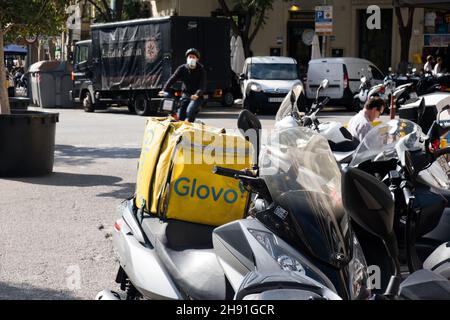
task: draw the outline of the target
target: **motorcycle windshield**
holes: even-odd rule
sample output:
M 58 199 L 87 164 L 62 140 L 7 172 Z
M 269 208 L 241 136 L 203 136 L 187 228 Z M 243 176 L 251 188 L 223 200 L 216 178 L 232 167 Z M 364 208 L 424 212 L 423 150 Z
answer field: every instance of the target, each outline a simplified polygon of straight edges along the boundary
M 270 143 L 262 148 L 260 175 L 265 181 L 274 201 L 290 214 L 294 222 L 295 229 L 302 246 L 309 250 L 310 254 L 325 262 L 335 266 L 340 266 L 351 259 L 351 230 L 349 226 L 349 218 L 343 208 L 341 194 L 341 177 L 340 170 L 334 158 L 326 138 L 307 128 L 301 127 L 293 127 L 287 129 L 275 130 L 269 139 Z
M 294 112 L 299 113 L 299 111 L 297 107 L 297 101 L 300 96 L 303 92 L 303 86 L 299 84 L 293 87 L 286 96 L 280 106 L 276 115 L 276 122 L 277 122 L 290 115 Z M 292 108 L 291 97 L 292 93 L 294 93 L 296 98 L 294 104 L 294 108 Z
M 421 129 L 418 125 L 408 120 L 401 119 L 397 120 L 391 120 L 386 124 L 377 126 L 371 129 L 360 144 L 357 149 L 349 166 L 357 166 L 366 161 L 387 161 L 395 158 L 399 158 L 398 151 L 406 151 L 404 150 L 415 151 L 420 150 L 422 146 L 421 140 L 423 136 Z M 404 156 L 400 153 L 400 157 Z

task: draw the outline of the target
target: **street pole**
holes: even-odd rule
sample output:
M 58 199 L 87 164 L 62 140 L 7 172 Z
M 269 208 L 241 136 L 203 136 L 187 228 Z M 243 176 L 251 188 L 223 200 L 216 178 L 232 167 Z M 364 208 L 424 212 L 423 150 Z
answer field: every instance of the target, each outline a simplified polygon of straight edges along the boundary
M 326 37 L 328 37 L 324 34 L 322 38 L 322 57 L 325 58 L 326 56 Z M 324 5 L 326 5 L 327 1 L 325 0 L 323 2 Z

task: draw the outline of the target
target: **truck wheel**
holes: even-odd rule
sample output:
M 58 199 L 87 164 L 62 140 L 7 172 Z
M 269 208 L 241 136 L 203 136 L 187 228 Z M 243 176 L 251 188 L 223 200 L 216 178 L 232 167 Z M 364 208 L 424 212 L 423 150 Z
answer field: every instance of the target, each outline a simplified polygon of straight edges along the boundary
M 150 114 L 151 113 L 151 109 L 150 102 L 146 97 L 144 94 L 137 94 L 134 99 L 134 109 L 137 115 L 142 116 L 146 116 Z
M 129 111 L 131 114 L 135 114 L 136 112 L 134 106 L 134 104 L 133 103 L 129 103 L 128 105 L 127 103 L 127 107 Z
M 89 92 L 90 91 L 86 91 L 84 96 L 82 104 L 83 104 L 83 108 L 85 112 L 94 112 L 95 109 L 94 108 L 91 96 Z
M 234 96 L 232 92 L 230 91 L 226 91 L 222 99 L 222 106 L 225 107 L 232 107 L 234 104 Z

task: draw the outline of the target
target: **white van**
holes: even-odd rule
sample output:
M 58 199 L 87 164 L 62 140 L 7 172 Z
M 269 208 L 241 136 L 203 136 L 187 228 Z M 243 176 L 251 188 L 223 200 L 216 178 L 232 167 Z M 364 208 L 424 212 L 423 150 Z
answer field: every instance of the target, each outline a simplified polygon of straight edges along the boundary
M 329 87 L 321 91 L 319 96 L 328 96 L 331 100 L 328 105 L 344 105 L 348 110 L 352 110 L 352 102 L 354 95 L 358 92 L 361 79 L 364 76 L 370 79 L 372 86 L 383 82 L 385 75 L 371 62 L 364 59 L 348 57 L 330 58 L 315 59 L 310 61 L 308 67 L 306 89 L 306 95 L 309 101 L 315 98 L 316 91 L 323 79 L 329 79 Z
M 273 108 L 277 109 L 286 95 L 295 85 L 300 84 L 296 60 L 290 57 L 268 56 L 248 57 L 244 63 L 243 72 L 240 76 L 240 82 L 243 98 L 244 108 L 254 111 L 257 109 L 268 109 Z

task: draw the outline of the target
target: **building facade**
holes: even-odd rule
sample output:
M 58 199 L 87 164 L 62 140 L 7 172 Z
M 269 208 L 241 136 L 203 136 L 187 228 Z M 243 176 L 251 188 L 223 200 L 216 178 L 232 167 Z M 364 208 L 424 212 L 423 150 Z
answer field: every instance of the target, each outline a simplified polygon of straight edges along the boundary
M 307 63 L 310 57 L 311 46 L 310 48 L 311 36 L 314 30 L 315 7 L 326 4 L 333 6 L 333 32 L 331 36 L 326 37 L 325 42 L 321 41 L 326 56 L 349 56 L 366 58 L 372 61 L 386 72 L 391 65 L 395 70 L 400 60 L 400 39 L 397 20 L 391 0 L 317 0 L 289 1 L 275 0 L 273 10 L 267 13 L 268 18 L 267 23 L 259 32 L 252 45 L 253 55 L 263 55 L 278 54 L 295 57 L 303 66 Z M 175 14 L 186 16 L 210 16 L 220 8 L 218 1 L 214 0 L 156 0 L 151 2 L 154 16 L 170 15 Z M 416 8 L 415 13 L 410 48 L 410 61 L 418 63 L 418 56 L 423 55 L 424 41 L 424 9 Z M 367 20 L 372 14 L 366 10 L 375 2 L 380 9 L 380 29 L 367 29 Z M 407 9 L 402 9 L 405 21 L 407 20 Z M 293 5 L 297 6 L 296 11 L 292 11 Z M 230 6 L 233 2 L 229 0 Z

